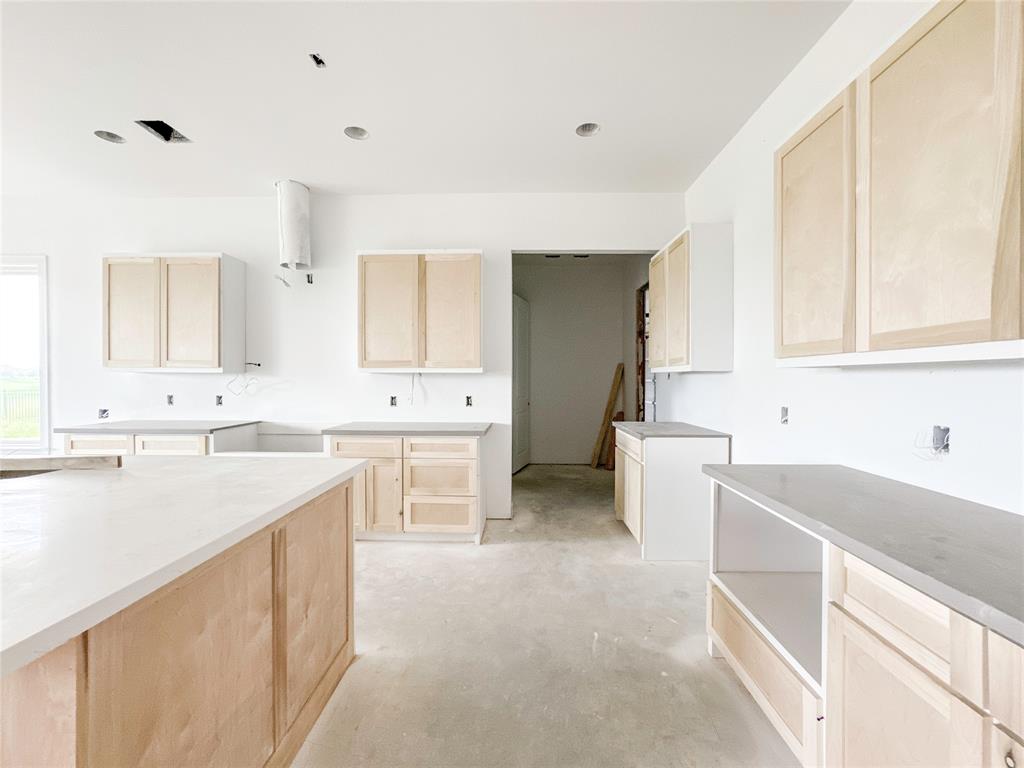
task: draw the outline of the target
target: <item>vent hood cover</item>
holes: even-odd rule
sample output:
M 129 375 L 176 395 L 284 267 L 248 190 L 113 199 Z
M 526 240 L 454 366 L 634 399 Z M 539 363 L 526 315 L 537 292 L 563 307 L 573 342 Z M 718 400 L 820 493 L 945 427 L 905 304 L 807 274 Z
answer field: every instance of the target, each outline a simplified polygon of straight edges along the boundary
M 293 179 L 274 182 L 277 192 L 279 239 L 279 262 L 281 267 L 302 270 L 309 270 L 311 266 L 309 217 L 309 188 Z

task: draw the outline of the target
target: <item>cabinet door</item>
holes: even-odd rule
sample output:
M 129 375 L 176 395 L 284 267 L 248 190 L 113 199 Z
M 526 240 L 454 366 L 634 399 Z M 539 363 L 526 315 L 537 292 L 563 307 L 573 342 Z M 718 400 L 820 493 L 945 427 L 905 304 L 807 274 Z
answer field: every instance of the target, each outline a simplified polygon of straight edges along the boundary
M 688 231 L 669 246 L 664 260 L 665 280 L 666 347 L 667 361 L 669 365 L 686 365 L 689 361 L 690 333 L 690 235 Z
M 418 257 L 414 255 L 397 254 L 393 255 L 360 255 L 359 288 L 359 366 L 366 368 L 405 368 L 418 366 L 419 324 L 419 270 Z
M 649 363 L 651 368 L 667 366 L 666 329 L 666 285 L 665 252 L 658 254 L 651 260 L 649 270 L 649 324 L 650 328 L 648 350 Z
M 220 259 L 213 257 L 166 258 L 161 260 L 162 279 L 161 306 L 162 329 L 161 334 L 161 366 L 172 368 L 216 368 L 220 366 Z
M 615 449 L 614 492 L 614 507 L 615 515 L 617 520 L 622 520 L 624 516 L 625 478 L 625 465 L 628 458 L 618 445 Z
M 478 510 L 478 500 L 472 497 L 418 496 L 405 496 L 404 501 L 404 531 L 409 532 L 426 532 L 473 533 L 477 530 Z
M 420 496 L 436 495 L 441 496 L 477 496 L 478 490 L 477 460 L 468 459 L 425 459 L 407 458 L 403 460 L 404 472 L 404 491 L 405 495 Z
M 160 359 L 160 259 L 147 257 L 105 257 L 103 261 L 103 343 L 104 365 L 108 367 L 132 367 L 139 368 L 158 367 Z
M 421 257 L 420 278 L 420 313 L 419 366 L 430 368 L 476 368 L 480 366 L 481 355 L 480 312 L 480 254 L 428 254 Z
M 858 319 L 859 348 L 890 349 L 1021 337 L 1021 226 L 1022 4 L 1018 2 L 940 3 L 889 50 L 858 82 L 858 132 L 867 157 L 859 157 L 862 222 L 868 236 L 858 238 L 858 296 L 866 297 L 866 323 Z
M 624 478 L 624 522 L 637 541 L 642 543 L 643 531 L 643 513 L 644 495 L 643 490 L 644 484 L 643 475 L 644 469 L 642 464 L 625 454 L 621 454 L 625 461 Z
M 855 350 L 854 322 L 855 170 L 854 158 L 855 132 L 854 86 L 850 87 L 804 126 L 776 152 L 775 161 L 775 321 L 776 357 L 825 354 Z
M 386 532 L 400 532 L 402 528 L 402 459 L 375 459 L 370 461 L 366 471 L 365 491 L 366 497 L 366 527 L 367 531 Z
M 827 717 L 827 764 L 833 768 L 865 768 L 881 766 L 932 768 L 982 766 L 984 758 L 985 721 L 984 716 L 834 604 L 829 604 Z

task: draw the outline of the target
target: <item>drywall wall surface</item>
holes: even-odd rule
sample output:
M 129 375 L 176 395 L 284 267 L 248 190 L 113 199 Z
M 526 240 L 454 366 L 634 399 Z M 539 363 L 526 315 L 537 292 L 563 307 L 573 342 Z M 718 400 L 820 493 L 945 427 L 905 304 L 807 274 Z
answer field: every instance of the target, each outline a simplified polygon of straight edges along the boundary
M 604 412 L 614 371 L 623 358 L 622 336 L 625 318 L 620 308 L 625 270 L 620 260 L 593 256 L 585 261 L 564 257 L 557 263 L 513 267 L 513 289 L 530 304 L 530 447 L 532 463 L 567 464 L 589 463 Z M 622 395 L 620 391 L 617 407 L 621 407 Z
M 489 517 L 508 517 L 511 513 L 511 339 L 512 251 L 542 249 L 656 249 L 681 227 L 682 194 L 319 195 L 314 191 L 311 202 L 313 285 L 307 284 L 301 274 L 285 273 L 290 289 L 278 281 L 276 203 L 268 184 L 267 197 L 211 198 L 3 198 L 0 248 L 5 253 L 46 253 L 49 262 L 51 423 L 56 427 L 95 421 L 98 408 L 109 408 L 111 418 L 242 418 L 327 424 L 359 419 L 429 419 L 490 421 L 495 425 L 482 442 L 484 500 Z M 101 257 L 105 252 L 226 252 L 247 263 L 247 360 L 262 364 L 243 377 L 200 374 L 127 373 L 103 368 L 101 361 Z M 365 373 L 356 368 L 357 251 L 388 249 L 482 248 L 483 374 L 422 375 Z M 175 406 L 167 407 L 165 395 L 175 394 Z M 224 394 L 224 406 L 214 406 L 216 394 Z M 389 407 L 389 395 L 398 396 L 398 407 Z M 465 395 L 472 395 L 473 407 L 465 407 Z
M 838 463 L 1020 513 L 1024 494 L 1024 366 L 1019 362 L 899 366 L 853 369 L 778 369 L 773 356 L 773 156 L 775 149 L 859 74 L 933 4 L 853 2 L 686 192 L 686 217 L 690 222 L 733 220 L 735 232 L 735 365 L 732 374 L 658 375 L 658 420 L 683 420 L 733 433 L 733 462 L 805 462 Z M 938 459 L 921 445 L 929 444 L 932 424 L 951 427 L 950 453 Z M 780 425 L 779 406 L 789 406 L 789 425 Z

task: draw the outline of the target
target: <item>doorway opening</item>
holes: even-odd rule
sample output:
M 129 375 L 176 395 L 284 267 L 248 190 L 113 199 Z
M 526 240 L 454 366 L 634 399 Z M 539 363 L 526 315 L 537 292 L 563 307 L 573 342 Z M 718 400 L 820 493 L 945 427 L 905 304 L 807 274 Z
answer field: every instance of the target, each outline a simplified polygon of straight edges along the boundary
M 648 302 L 647 296 L 648 268 L 652 251 L 616 252 L 513 252 L 513 298 L 512 474 L 535 465 L 571 465 L 614 469 L 613 428 L 609 424 L 616 420 L 634 421 L 650 418 L 650 395 L 646 361 Z

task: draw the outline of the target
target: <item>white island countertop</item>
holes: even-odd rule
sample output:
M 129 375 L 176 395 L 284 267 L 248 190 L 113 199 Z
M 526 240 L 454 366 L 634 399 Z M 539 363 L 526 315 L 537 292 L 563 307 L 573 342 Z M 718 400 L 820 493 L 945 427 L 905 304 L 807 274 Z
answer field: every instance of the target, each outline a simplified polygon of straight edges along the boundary
M 0 481 L 0 555 L 2 559 L 2 602 L 0 606 L 0 668 L 4 674 L 28 663 L 92 627 L 351 477 L 365 466 L 365 461 L 314 457 L 269 459 L 264 458 L 126 457 L 121 469 L 66 470 Z

